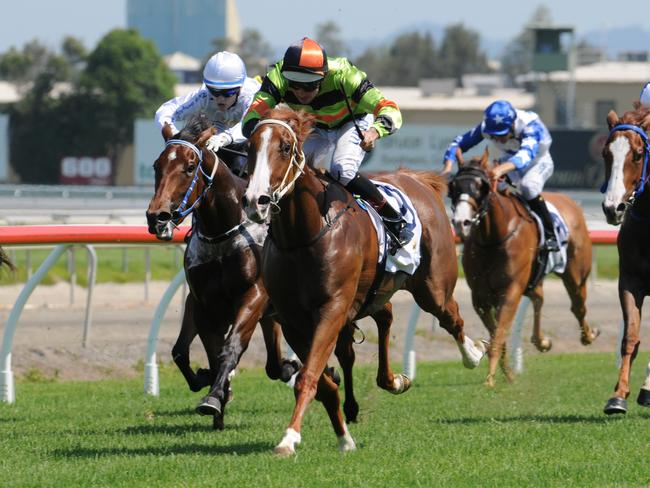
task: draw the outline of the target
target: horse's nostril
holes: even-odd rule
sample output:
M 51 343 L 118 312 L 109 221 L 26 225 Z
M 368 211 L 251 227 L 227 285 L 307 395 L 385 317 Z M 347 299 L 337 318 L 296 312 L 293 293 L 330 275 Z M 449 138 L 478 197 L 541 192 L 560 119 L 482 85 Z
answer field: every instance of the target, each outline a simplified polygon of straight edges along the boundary
M 620 203 L 617 207 L 616 210 L 618 212 L 624 212 L 625 210 L 625 205 L 624 203 Z
M 247 207 L 248 205 L 248 199 L 245 194 L 244 196 L 243 194 L 242 199 L 242 205 L 243 207 Z
M 258 204 L 264 206 L 264 205 L 268 205 L 270 202 L 271 201 L 270 196 L 266 195 L 263 195 L 258 198 Z
M 168 222 L 172 217 L 171 213 L 167 212 L 159 212 L 156 217 L 156 220 L 159 222 Z
M 466 227 L 470 226 L 471 225 L 471 221 L 467 219 L 463 221 L 462 225 Z

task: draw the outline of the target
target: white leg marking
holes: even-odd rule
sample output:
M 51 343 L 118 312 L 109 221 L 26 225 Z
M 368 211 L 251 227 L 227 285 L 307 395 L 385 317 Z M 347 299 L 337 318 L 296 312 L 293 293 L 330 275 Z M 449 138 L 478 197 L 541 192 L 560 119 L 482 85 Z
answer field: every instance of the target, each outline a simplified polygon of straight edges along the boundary
M 622 134 L 609 144 L 613 158 L 611 172 L 607 187 L 604 202 L 604 206 L 611 208 L 616 208 L 619 204 L 623 202 L 623 198 L 625 194 L 625 189 L 623 175 L 623 168 L 626 157 L 630 150 L 630 145 L 627 138 Z
M 465 335 L 464 343 L 457 343 L 462 356 L 463 364 L 467 369 L 472 369 L 478 366 L 486 351 L 485 345 L 480 341 L 477 346 L 469 336 Z
M 644 383 L 642 387 L 643 389 L 650 390 L 650 361 L 647 366 L 646 373 L 646 378 Z
M 338 437 L 339 449 L 341 452 L 347 452 L 352 451 L 356 449 L 356 445 L 346 426 L 344 424 L 345 433 Z
M 280 443 L 276 446 L 276 450 L 286 449 L 292 453 L 295 453 L 295 446 L 301 444 L 301 434 L 293 429 L 288 427 L 285 432 L 283 437 Z

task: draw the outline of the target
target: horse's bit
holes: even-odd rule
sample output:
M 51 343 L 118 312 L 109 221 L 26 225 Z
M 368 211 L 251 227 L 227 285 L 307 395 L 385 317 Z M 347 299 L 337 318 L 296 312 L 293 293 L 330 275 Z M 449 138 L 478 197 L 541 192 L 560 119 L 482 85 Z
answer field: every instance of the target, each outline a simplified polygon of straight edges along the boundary
M 490 193 L 481 201 L 480 205 L 472 205 L 471 199 L 472 197 L 476 203 L 478 200 L 463 192 L 459 197 L 458 202 L 467 202 L 469 205 L 477 208 L 476 214 L 471 221 L 472 226 L 478 224 L 488 211 L 488 201 L 490 197 Z M 462 170 L 457 173 L 452 182 L 459 180 L 479 177 L 481 181 L 489 186 L 490 182 L 484 172 L 469 167 L 468 169 Z M 456 204 L 452 197 L 452 210 L 455 210 Z
M 252 132 L 253 133 L 259 129 L 263 125 L 278 125 L 288 130 L 293 139 L 291 154 L 291 161 L 278 188 L 274 190 L 271 196 L 271 203 L 276 206 L 282 197 L 291 190 L 297 180 L 304 172 L 304 168 L 306 159 L 303 152 L 298 150 L 297 137 L 294 131 L 289 124 L 281 120 L 275 119 L 265 119 L 258 122 Z M 290 170 L 295 165 L 298 171 L 294 173 L 294 175 L 291 180 L 287 182 Z
M 634 191 L 630 197 L 628 203 L 630 205 L 634 202 L 635 198 L 643 192 L 648 178 L 647 173 L 647 169 L 650 152 L 650 142 L 647 135 L 643 129 L 635 125 L 627 124 L 619 124 L 611 129 L 609 134 L 610 138 L 614 132 L 631 130 L 635 132 L 640 136 L 644 143 L 644 159 L 641 176 Z M 601 193 L 605 193 L 608 184 L 607 180 L 601 187 Z
M 172 221 L 178 221 L 193 212 L 211 186 L 219 164 L 219 159 L 215 156 L 215 163 L 212 171 L 210 175 L 204 172 L 202 165 L 203 161 L 203 152 L 193 144 L 187 141 L 179 139 L 170 139 L 166 141 L 165 146 L 176 145 L 181 145 L 189 148 L 197 155 L 199 162 L 195 173 L 193 179 L 188 188 L 179 207 L 172 212 Z M 199 171 L 204 177 L 206 184 L 202 193 L 189 208 L 185 209 L 190 196 L 194 189 L 198 180 L 199 175 Z

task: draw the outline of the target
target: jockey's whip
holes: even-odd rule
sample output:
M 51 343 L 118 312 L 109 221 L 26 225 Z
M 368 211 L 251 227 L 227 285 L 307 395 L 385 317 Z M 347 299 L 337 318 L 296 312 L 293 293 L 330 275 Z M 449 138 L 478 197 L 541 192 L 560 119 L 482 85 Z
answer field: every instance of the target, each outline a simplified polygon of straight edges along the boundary
M 341 90 L 344 96 L 345 103 L 354 125 L 357 133 L 362 141 L 364 140 L 364 136 L 355 118 L 350 104 L 346 93 L 343 87 L 341 85 Z M 365 151 L 370 153 L 371 148 Z

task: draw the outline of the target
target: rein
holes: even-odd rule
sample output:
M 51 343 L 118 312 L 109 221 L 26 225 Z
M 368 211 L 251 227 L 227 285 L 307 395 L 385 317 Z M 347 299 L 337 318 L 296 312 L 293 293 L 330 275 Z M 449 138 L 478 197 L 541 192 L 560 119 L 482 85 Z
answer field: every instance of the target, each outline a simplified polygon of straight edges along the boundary
M 630 204 L 634 203 L 635 198 L 643 192 L 648 179 L 647 170 L 648 162 L 650 154 L 650 141 L 645 131 L 636 125 L 628 124 L 619 124 L 611 129 L 609 136 L 618 131 L 626 131 L 630 130 L 637 133 L 641 138 L 644 143 L 644 159 L 641 176 L 628 202 Z M 605 181 L 601 188 L 601 193 L 605 193 L 608 181 Z
M 274 190 L 271 196 L 271 203 L 277 206 L 278 202 L 291 190 L 299 177 L 304 174 L 304 168 L 306 161 L 305 155 L 302 150 L 298 150 L 298 143 L 296 134 L 289 124 L 279 119 L 265 119 L 258 122 L 252 132 L 253 133 L 259 129 L 262 125 L 278 125 L 286 129 L 290 134 L 293 140 L 291 161 L 278 188 Z M 291 180 L 287 182 L 292 166 L 296 166 L 297 170 Z
M 172 222 L 177 222 L 194 211 L 206 193 L 211 188 L 219 163 L 219 159 L 215 156 L 215 163 L 209 176 L 203 169 L 203 152 L 193 144 L 187 141 L 179 139 L 170 139 L 166 141 L 165 146 L 176 145 L 181 145 L 189 148 L 197 155 L 199 162 L 192 181 L 185 194 L 181 203 L 178 208 L 173 211 L 172 218 Z M 201 194 L 187 210 L 186 208 L 188 200 L 196 185 L 199 175 L 199 171 L 204 177 L 206 184 Z

